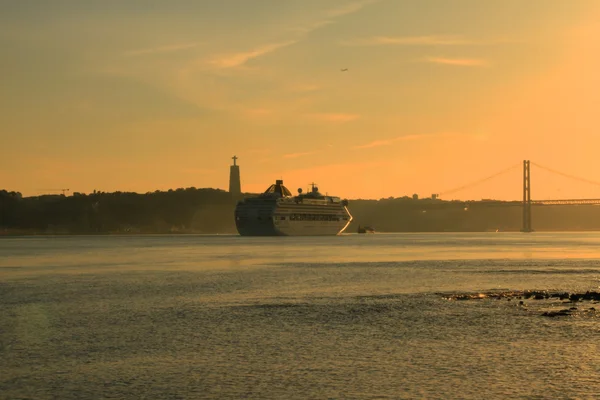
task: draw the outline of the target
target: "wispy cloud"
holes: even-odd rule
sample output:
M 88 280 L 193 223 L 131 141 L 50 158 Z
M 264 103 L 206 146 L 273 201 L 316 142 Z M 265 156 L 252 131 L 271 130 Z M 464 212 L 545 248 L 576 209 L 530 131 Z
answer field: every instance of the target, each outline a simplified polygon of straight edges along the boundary
M 150 54 L 162 53 L 171 52 L 189 49 L 196 47 L 200 44 L 198 43 L 181 43 L 179 44 L 175 44 L 156 47 L 143 49 L 132 50 L 125 52 L 125 56 L 136 56 Z
M 316 153 L 316 151 L 309 151 L 307 152 L 300 152 L 287 154 L 283 155 L 284 158 L 288 158 L 288 159 L 301 157 L 311 155 Z
M 331 9 L 326 13 L 330 17 L 337 17 L 352 14 L 357 12 L 369 5 L 376 3 L 381 0 L 363 0 L 361 1 L 356 1 L 345 4 L 333 9 Z
M 450 132 L 440 132 L 442 133 L 424 134 L 417 134 L 405 135 L 389 139 L 380 140 L 376 140 L 365 144 L 359 145 L 354 146 L 354 149 L 362 149 L 378 147 L 382 146 L 386 146 L 394 144 L 398 142 L 408 141 L 423 140 L 427 139 L 444 137 L 455 136 L 461 136 L 461 134 L 454 133 Z
M 315 114 L 310 114 L 310 117 L 321 121 L 337 123 L 343 123 L 352 121 L 357 119 L 361 116 L 357 114 L 345 113 L 317 113 Z
M 232 112 L 263 122 L 273 122 L 292 112 L 311 118 L 307 113 L 301 111 L 309 100 L 305 94 L 291 105 L 281 102 L 257 105 L 254 98 L 251 104 L 245 105 L 243 100 L 234 100 L 239 97 L 231 94 L 238 89 L 224 80 L 213 79 L 213 76 L 235 76 L 246 75 L 250 78 L 265 76 L 268 66 L 261 64 L 267 56 L 285 50 L 306 39 L 310 32 L 333 23 L 339 18 L 359 11 L 365 7 L 380 0 L 347 2 L 343 7 L 321 11 L 320 15 L 304 21 L 283 21 L 279 29 L 279 38 L 259 42 L 253 47 L 239 48 L 233 51 L 227 49 L 212 53 L 205 54 L 187 61 L 172 74 L 168 83 L 179 96 L 196 105 L 216 110 Z M 321 89 L 313 82 L 287 82 L 283 83 L 290 92 L 306 93 Z M 324 114 L 311 117 L 324 121 L 341 123 L 355 119 L 359 116 L 347 114 Z M 210 98 L 205 94 L 210 92 Z
M 341 41 L 340 44 L 347 46 L 383 46 L 387 45 L 406 46 L 483 46 L 513 43 L 514 44 L 523 42 L 524 41 L 504 36 L 500 37 L 482 38 L 476 39 L 468 38 L 463 35 L 430 35 L 408 36 L 386 36 L 383 35 L 364 38 L 357 38 Z
M 240 67 L 249 61 L 295 44 L 307 37 L 308 34 L 320 28 L 331 24 L 335 22 L 335 18 L 355 13 L 367 6 L 381 0 L 362 0 L 348 3 L 342 6 L 326 11 L 323 18 L 294 28 L 288 28 L 285 30 L 294 32 L 300 36 L 294 39 L 280 42 L 262 45 L 248 51 L 224 54 L 214 56 L 208 60 L 208 64 L 219 69 L 226 69 Z
M 341 44 L 349 46 L 369 46 L 392 45 L 419 46 L 448 45 L 464 45 L 473 44 L 474 42 L 466 39 L 461 36 L 449 36 L 428 35 L 424 36 L 408 36 L 400 37 L 378 36 L 367 38 L 361 38 L 352 40 L 342 41 Z
M 428 57 L 423 61 L 431 63 L 455 66 L 475 67 L 482 66 L 486 66 L 490 64 L 486 60 L 478 59 L 462 59 L 456 58 L 434 57 Z
M 291 45 L 297 43 L 296 39 L 284 42 L 263 45 L 249 51 L 226 54 L 215 56 L 208 63 L 219 68 L 227 68 L 238 67 L 243 65 L 250 60 L 260 57 L 273 52 L 277 50 Z
M 336 23 L 331 19 L 324 19 L 326 20 L 321 20 L 301 25 L 294 27 L 287 28 L 288 31 L 303 34 L 308 34 L 316 30 L 321 28 Z
M 322 19 L 306 23 L 293 27 L 286 28 L 287 31 L 307 35 L 321 28 L 335 23 L 336 18 L 355 13 L 367 6 L 382 0 L 364 0 L 360 1 L 351 2 L 342 5 L 335 8 L 329 9 L 322 15 Z

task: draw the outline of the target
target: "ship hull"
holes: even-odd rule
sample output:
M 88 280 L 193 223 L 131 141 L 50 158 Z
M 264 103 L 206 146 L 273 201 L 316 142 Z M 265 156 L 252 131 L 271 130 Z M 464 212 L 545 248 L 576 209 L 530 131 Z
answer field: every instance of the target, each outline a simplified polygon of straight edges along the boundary
M 341 234 L 347 227 L 352 220 L 352 216 L 345 206 L 314 206 L 279 204 L 262 204 L 258 202 L 248 204 L 241 201 L 236 208 L 235 214 L 236 226 L 239 234 L 243 236 L 332 236 Z

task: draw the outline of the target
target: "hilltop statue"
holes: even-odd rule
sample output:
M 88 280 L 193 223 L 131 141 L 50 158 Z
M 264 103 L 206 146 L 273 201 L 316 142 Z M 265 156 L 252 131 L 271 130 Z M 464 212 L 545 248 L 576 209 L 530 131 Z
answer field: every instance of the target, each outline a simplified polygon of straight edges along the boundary
M 240 174 L 239 165 L 235 164 L 238 158 L 235 154 L 232 158 L 234 164 L 230 166 L 229 192 L 232 196 L 236 197 L 241 196 L 241 189 Z

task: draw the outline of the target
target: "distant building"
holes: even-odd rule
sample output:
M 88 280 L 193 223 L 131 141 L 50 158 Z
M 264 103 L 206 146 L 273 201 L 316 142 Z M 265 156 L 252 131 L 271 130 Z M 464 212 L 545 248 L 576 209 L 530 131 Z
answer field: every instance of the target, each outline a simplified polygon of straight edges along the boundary
M 438 194 L 432 194 L 431 198 L 434 200 L 436 200 L 438 198 Z
M 241 188 L 240 173 L 239 166 L 235 163 L 238 158 L 235 154 L 232 158 L 233 160 L 233 165 L 230 166 L 229 190 L 229 192 L 234 196 L 241 196 Z
M 412 199 L 414 200 L 418 200 L 419 198 L 418 194 L 413 194 Z

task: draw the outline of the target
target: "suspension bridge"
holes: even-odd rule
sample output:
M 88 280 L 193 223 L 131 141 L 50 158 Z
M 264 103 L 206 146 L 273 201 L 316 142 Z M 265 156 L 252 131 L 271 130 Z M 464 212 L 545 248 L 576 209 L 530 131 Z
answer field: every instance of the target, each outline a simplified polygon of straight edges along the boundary
M 562 177 L 600 187 L 600 182 L 587 179 L 555 170 L 530 161 L 525 159 L 522 163 L 518 163 L 484 178 L 456 188 L 439 193 L 438 196 L 446 195 L 458 192 L 476 186 L 521 167 L 523 172 L 522 179 L 522 201 L 517 201 L 501 202 L 501 205 L 513 206 L 519 203 L 522 205 L 523 215 L 522 232 L 533 232 L 531 211 L 533 206 L 564 205 L 600 205 L 600 198 L 596 199 L 592 198 L 586 199 L 558 199 L 532 200 L 531 195 L 531 167 L 532 165 L 540 169 Z

